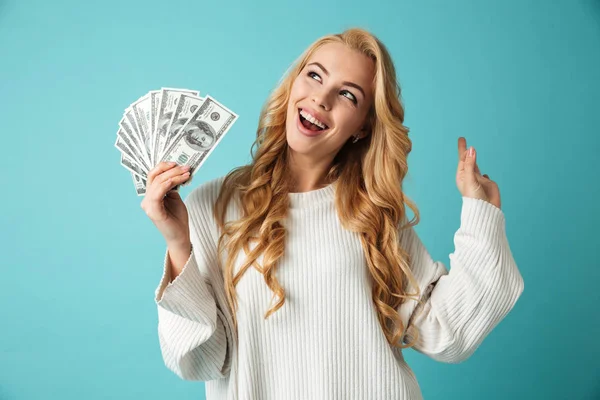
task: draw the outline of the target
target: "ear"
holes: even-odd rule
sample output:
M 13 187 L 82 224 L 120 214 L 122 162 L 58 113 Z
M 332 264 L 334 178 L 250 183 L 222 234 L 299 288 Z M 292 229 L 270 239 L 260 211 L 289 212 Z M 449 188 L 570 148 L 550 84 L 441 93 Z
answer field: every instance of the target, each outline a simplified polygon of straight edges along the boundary
M 362 139 L 366 137 L 370 134 L 370 130 L 368 130 L 366 126 L 363 126 L 358 133 L 359 139 Z

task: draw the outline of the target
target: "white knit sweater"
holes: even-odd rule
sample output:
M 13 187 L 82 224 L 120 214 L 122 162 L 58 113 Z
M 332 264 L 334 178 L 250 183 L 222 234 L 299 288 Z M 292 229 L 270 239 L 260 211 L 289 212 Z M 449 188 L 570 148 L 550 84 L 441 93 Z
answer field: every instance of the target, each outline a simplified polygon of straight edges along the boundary
M 189 213 L 193 251 L 181 274 L 170 284 L 168 258 L 165 254 L 163 276 L 155 292 L 158 311 L 158 336 L 165 365 L 182 379 L 205 381 L 207 400 L 235 399 L 240 400 L 345 400 L 349 399 L 414 400 L 423 398 L 415 375 L 405 361 L 402 352 L 388 344 L 378 321 L 376 310 L 371 298 L 372 283 L 358 235 L 342 228 L 334 207 L 335 183 L 320 189 L 301 193 L 290 193 L 291 206 L 286 224 L 288 235 L 284 255 L 277 267 L 276 275 L 286 294 L 285 304 L 265 321 L 264 314 L 275 301 L 261 274 L 252 267 L 247 270 L 236 287 L 239 305 L 237 334 L 231 331 L 232 320 L 227 307 L 222 273 L 216 266 L 218 231 L 211 211 L 222 181 L 221 177 L 205 183 L 193 190 L 185 200 Z M 410 321 L 421 333 L 414 349 L 440 362 L 457 363 L 468 359 L 496 325 L 509 313 L 524 289 L 524 282 L 511 253 L 506 235 L 504 213 L 486 201 L 462 197 L 461 225 L 454 237 L 455 251 L 450 256 L 450 272 L 442 262 L 433 260 L 412 228 L 402 231 L 401 244 L 412 256 L 411 266 L 426 302 L 417 318 L 410 318 L 417 304 L 414 300 L 407 300 L 398 310 L 405 326 Z M 227 219 L 237 219 L 239 210 L 233 200 L 227 211 Z M 412 341 L 413 337 L 407 336 L 404 343 Z M 242 260 L 239 255 L 237 269 Z

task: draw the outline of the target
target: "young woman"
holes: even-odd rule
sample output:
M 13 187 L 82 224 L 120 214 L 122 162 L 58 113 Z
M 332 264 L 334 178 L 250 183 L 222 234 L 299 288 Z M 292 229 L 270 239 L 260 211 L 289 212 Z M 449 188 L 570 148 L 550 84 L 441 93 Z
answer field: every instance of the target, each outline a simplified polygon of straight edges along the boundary
M 184 201 L 172 188 L 189 180 L 190 172 L 184 167 L 162 163 L 148 174 L 147 192 L 141 206 L 163 235 L 167 244 L 163 277 L 156 291 L 159 341 L 165 365 L 183 379 L 206 381 L 207 399 L 422 399 L 418 383 L 401 350 L 410 347 L 438 361 L 456 363 L 466 360 L 513 307 L 525 287 L 508 245 L 498 186 L 478 169 L 475 151 L 467 151 L 465 138 L 458 138 L 458 168 L 455 180 L 462 197 L 461 224 L 454 237 L 455 251 L 450 256 L 450 272 L 441 261 L 433 261 L 413 228 L 419 219 L 417 207 L 402 192 L 402 182 L 407 172 L 407 157 L 411 149 L 393 63 L 385 46 L 368 31 L 352 28 L 344 33 L 320 38 L 305 51 L 275 89 L 261 112 L 252 162 L 195 188 Z M 415 220 L 407 221 L 405 203 L 415 212 Z

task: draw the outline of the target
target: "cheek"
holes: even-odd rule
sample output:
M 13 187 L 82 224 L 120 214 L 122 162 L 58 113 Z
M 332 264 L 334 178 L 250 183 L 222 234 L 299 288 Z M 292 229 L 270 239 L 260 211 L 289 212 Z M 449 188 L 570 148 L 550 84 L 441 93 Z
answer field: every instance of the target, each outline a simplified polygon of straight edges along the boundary
M 307 96 L 306 84 L 305 86 L 300 80 L 296 80 L 292 86 L 290 92 L 288 103 L 288 116 L 295 116 L 296 108 L 299 102 Z
M 356 112 L 356 110 L 348 109 L 349 110 L 344 110 L 337 115 L 336 116 L 336 124 L 340 132 L 345 135 L 351 135 L 355 133 L 360 127 L 362 119 L 361 120 L 361 115 Z
M 290 98 L 297 100 L 302 99 L 300 98 L 306 97 L 309 92 L 309 87 L 303 79 L 299 78 L 298 79 L 297 78 L 292 86 L 290 94 Z

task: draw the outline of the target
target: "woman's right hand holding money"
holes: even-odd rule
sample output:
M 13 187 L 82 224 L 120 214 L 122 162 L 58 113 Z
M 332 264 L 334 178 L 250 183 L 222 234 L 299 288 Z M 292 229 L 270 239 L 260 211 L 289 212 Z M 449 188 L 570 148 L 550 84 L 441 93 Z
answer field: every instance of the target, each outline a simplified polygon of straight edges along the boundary
M 141 207 L 159 230 L 165 239 L 169 250 L 190 248 L 190 235 L 187 209 L 181 197 L 177 191 L 172 191 L 171 189 L 186 182 L 190 176 L 189 166 L 180 166 L 173 162 L 160 162 L 147 174 L 146 195 L 141 203 Z

